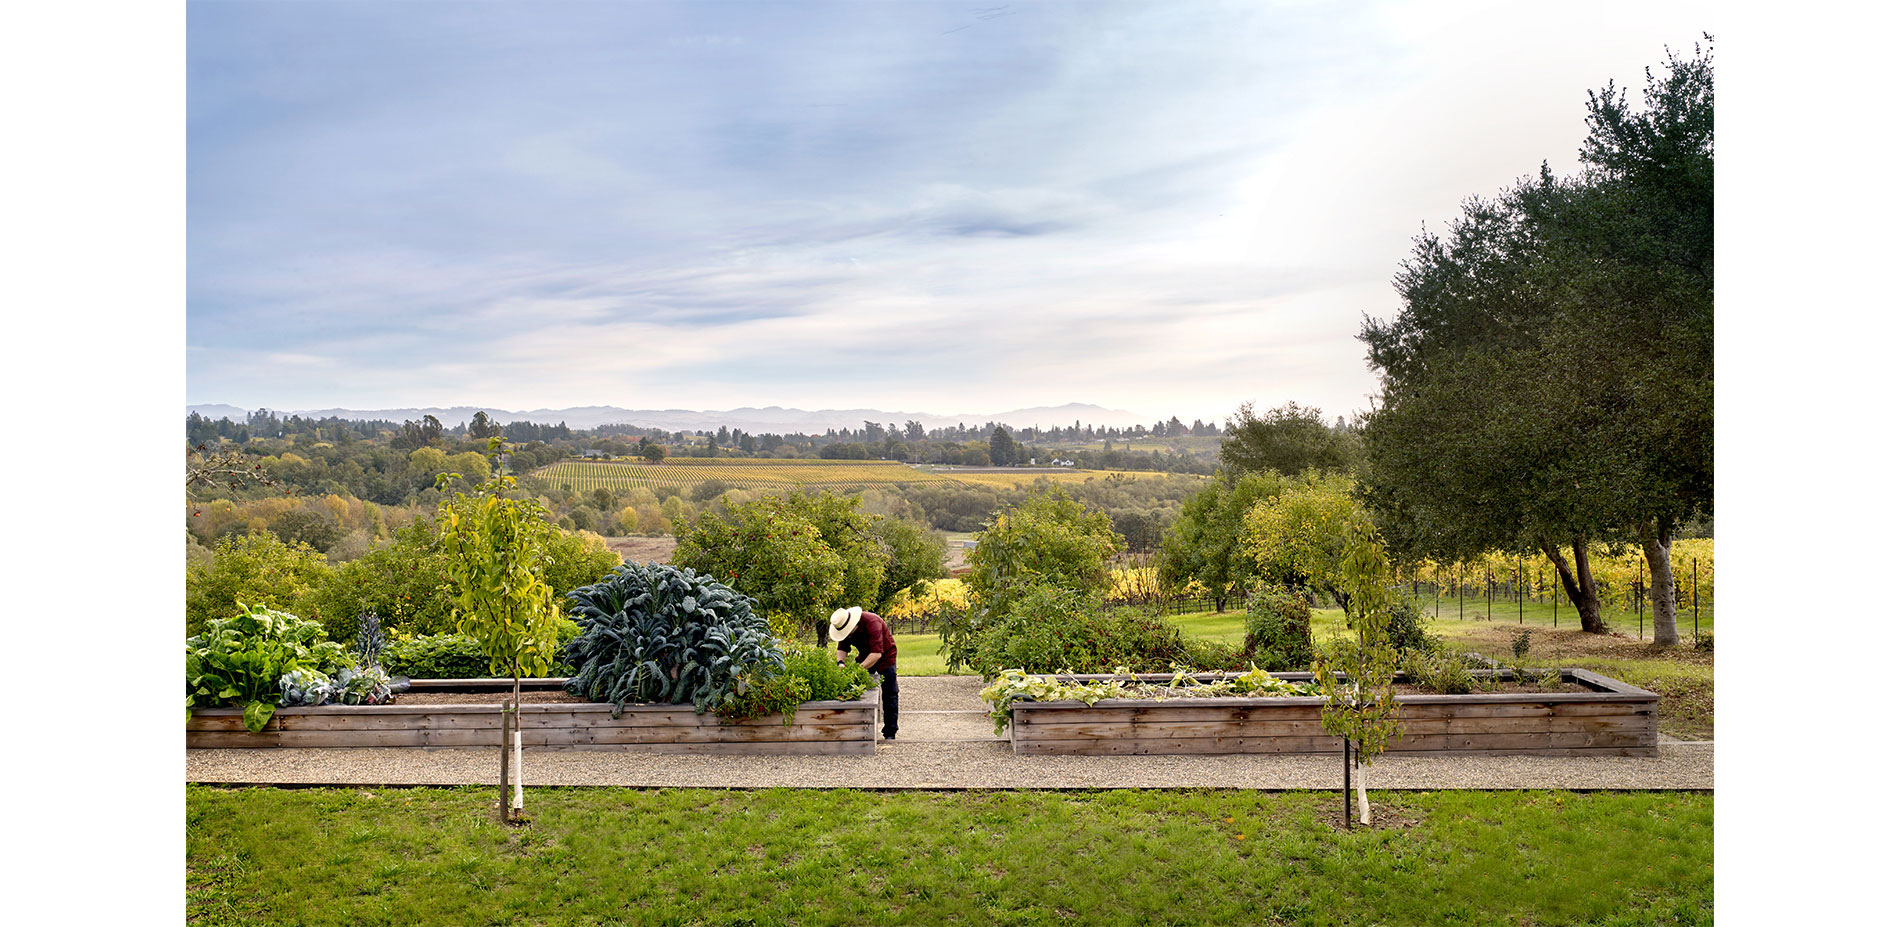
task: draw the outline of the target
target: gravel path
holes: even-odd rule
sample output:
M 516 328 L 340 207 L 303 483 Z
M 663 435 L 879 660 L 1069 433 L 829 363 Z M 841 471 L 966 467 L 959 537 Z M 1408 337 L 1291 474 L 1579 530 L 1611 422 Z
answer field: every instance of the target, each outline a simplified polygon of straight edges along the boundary
M 1049 789 L 1176 788 L 1336 789 L 1341 769 L 1337 756 L 1016 756 L 998 736 L 977 693 L 982 683 L 974 677 L 901 677 L 899 740 L 880 743 L 874 756 L 712 756 L 636 754 L 582 750 L 529 749 L 524 761 L 526 785 L 742 788 Z M 1664 738 L 1657 757 L 1383 757 L 1374 765 L 1369 784 L 1380 789 L 1714 789 L 1714 744 L 1684 743 Z M 336 748 L 328 749 L 213 749 L 185 751 L 187 782 L 247 784 L 419 785 L 490 784 L 498 778 L 498 757 L 494 748 Z

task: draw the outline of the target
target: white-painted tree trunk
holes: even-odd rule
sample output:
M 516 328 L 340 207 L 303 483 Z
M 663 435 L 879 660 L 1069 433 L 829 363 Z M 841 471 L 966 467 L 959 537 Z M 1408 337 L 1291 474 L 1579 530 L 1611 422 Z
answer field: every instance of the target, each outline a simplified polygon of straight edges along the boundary
M 1355 763 L 1357 773 L 1356 777 L 1357 795 L 1360 814 L 1360 822 L 1364 825 L 1370 826 L 1370 811 L 1366 788 L 1366 779 L 1368 772 L 1368 768 L 1363 762 Z
M 514 810 L 518 813 L 522 811 L 524 804 L 522 782 L 524 777 L 522 767 L 522 734 L 518 727 L 513 732 L 513 740 L 514 760 L 513 764 L 514 784 L 512 804 Z

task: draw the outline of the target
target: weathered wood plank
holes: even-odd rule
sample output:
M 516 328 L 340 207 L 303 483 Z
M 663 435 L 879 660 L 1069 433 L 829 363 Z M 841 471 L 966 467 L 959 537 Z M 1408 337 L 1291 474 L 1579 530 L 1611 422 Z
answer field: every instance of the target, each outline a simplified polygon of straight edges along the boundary
M 481 712 L 441 712 L 433 709 L 464 706 L 419 706 L 405 713 L 311 712 L 305 709 L 282 709 L 282 728 L 298 730 L 485 729 L 499 730 L 500 712 L 498 705 Z M 577 704 L 569 707 L 523 705 L 520 724 L 523 730 L 584 726 L 663 725 L 699 728 L 760 729 L 781 725 L 780 715 L 734 723 L 722 721 L 714 714 L 695 715 L 690 709 L 664 712 L 629 712 L 614 720 L 608 707 Z M 875 710 L 868 708 L 801 710 L 795 717 L 795 723 L 875 723 Z M 229 725 L 206 729 L 230 730 Z M 242 729 L 241 719 L 235 729 Z M 187 729 L 200 729 L 194 724 Z
M 1023 702 L 1012 706 L 1011 749 L 1024 754 L 1327 753 L 1339 750 L 1339 739 L 1325 734 L 1319 722 L 1323 701 L 1315 698 L 1219 698 L 1166 701 L 1106 698 L 1089 707 L 1079 702 Z M 1567 754 L 1571 751 L 1621 751 L 1631 755 L 1654 755 L 1657 736 L 1656 694 L 1588 671 L 1565 670 L 1565 678 L 1596 690 L 1587 692 L 1402 696 L 1398 715 L 1406 733 L 1387 746 L 1394 753 Z M 1311 674 L 1284 673 L 1280 678 L 1311 679 Z M 1152 673 L 1145 681 L 1167 681 L 1172 676 Z M 1098 675 L 1065 678 L 1078 679 L 1127 678 Z
M 628 750 L 632 752 L 782 753 L 863 753 L 875 750 L 880 701 L 875 689 L 860 701 L 805 702 L 787 726 L 779 714 L 732 724 L 678 705 L 627 705 L 620 718 L 612 718 L 612 706 L 598 703 L 546 703 L 521 706 L 523 746 Z M 389 746 L 444 747 L 497 745 L 501 721 L 499 705 L 409 705 L 393 704 L 381 706 L 332 706 L 280 709 L 263 735 L 243 730 L 241 710 L 209 708 L 187 720 L 187 748 L 340 747 Z
M 1118 708 L 1099 701 L 1093 709 L 1076 702 L 1019 703 L 1013 707 L 1012 723 L 1032 726 L 1048 723 L 1070 723 L 1080 721 L 1112 721 L 1132 718 L 1150 722 L 1195 721 L 1214 718 L 1238 721 L 1267 720 L 1318 719 L 1322 713 L 1319 705 L 1235 705 L 1224 699 L 1186 699 L 1173 702 L 1141 702 Z M 1498 704 L 1400 703 L 1401 720 L 1459 717 L 1562 717 L 1606 715 L 1653 714 L 1654 706 L 1649 703 L 1600 701 L 1592 702 L 1529 702 Z
M 1183 738 L 1095 738 L 1076 740 L 1024 740 L 1017 744 L 1025 754 L 1140 755 L 1333 753 L 1340 749 L 1337 737 L 1257 737 L 1219 736 Z M 1429 735 L 1408 739 L 1402 737 L 1388 744 L 1387 753 L 1491 751 L 1515 753 L 1553 749 L 1602 748 L 1642 748 L 1654 746 L 1638 733 L 1553 733 Z
M 1148 722 L 1135 721 L 1051 722 L 1023 726 L 1021 737 L 1045 740 L 1079 740 L 1093 738 L 1190 738 L 1226 736 L 1249 737 L 1276 736 L 1317 736 L 1325 734 L 1318 719 L 1291 720 L 1259 719 L 1239 721 L 1221 720 Z M 1482 718 L 1446 718 L 1415 720 L 1404 723 L 1405 736 L 1435 734 L 1539 733 L 1609 731 L 1641 733 L 1652 727 L 1647 719 L 1626 715 L 1595 715 L 1575 717 Z
M 274 731 L 254 734 L 241 730 L 237 732 L 219 731 L 188 731 L 186 735 L 186 748 L 255 748 L 279 746 L 278 740 L 279 734 Z

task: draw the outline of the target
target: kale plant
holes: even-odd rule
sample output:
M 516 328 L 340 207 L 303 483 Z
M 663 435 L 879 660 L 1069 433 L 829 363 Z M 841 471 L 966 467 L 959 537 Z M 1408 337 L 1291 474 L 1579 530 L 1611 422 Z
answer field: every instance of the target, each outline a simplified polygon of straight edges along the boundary
M 680 703 L 690 701 L 700 714 L 720 703 L 744 675 L 765 676 L 784 669 L 784 655 L 768 631 L 766 620 L 755 612 L 753 600 L 693 570 L 664 565 L 628 563 L 594 584 L 569 591 L 570 613 L 582 631 L 564 647 L 565 662 L 577 668 L 566 684 L 567 690 L 590 700 L 614 703 L 616 717 L 628 702 Z
M 379 615 L 373 609 L 360 612 L 358 618 L 358 630 L 351 653 L 358 667 L 367 669 L 381 666 L 381 655 L 387 643 Z

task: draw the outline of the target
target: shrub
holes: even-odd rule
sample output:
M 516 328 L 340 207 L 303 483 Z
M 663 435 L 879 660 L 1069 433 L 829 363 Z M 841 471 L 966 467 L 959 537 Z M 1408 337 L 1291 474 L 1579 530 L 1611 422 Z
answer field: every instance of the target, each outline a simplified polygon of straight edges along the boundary
M 1270 671 L 1302 670 L 1310 666 L 1313 659 L 1310 606 L 1305 596 L 1277 587 L 1259 586 L 1249 595 L 1244 650 L 1246 658 L 1261 668 Z
M 322 615 L 315 601 L 315 591 L 327 581 L 331 570 L 321 553 L 302 543 L 288 544 L 271 535 L 260 533 L 226 536 L 216 543 L 210 564 L 188 569 L 186 599 L 187 634 L 195 634 L 206 628 L 209 620 L 225 618 L 244 609 L 242 602 L 309 615 Z
M 784 668 L 784 657 L 749 598 L 693 570 L 654 564 L 624 564 L 597 583 L 574 590 L 568 597 L 574 604 L 570 612 L 582 630 L 564 648 L 567 663 L 577 668 L 567 685 L 568 690 L 591 700 L 613 702 L 617 715 L 627 701 L 678 703 L 690 700 L 700 713 L 720 703 L 741 678 Z
M 1090 510 L 1058 488 L 1034 492 L 1016 507 L 996 516 L 980 535 L 976 548 L 969 555 L 971 571 L 967 579 L 978 610 L 989 614 L 1008 610 L 1015 598 L 1032 587 L 1050 585 L 1076 590 L 1082 595 L 1101 595 L 1110 588 L 1109 560 L 1123 547 L 1123 540 L 1115 531 L 1106 512 Z
M 395 539 L 331 570 L 310 601 L 332 639 L 346 639 L 356 633 L 355 618 L 364 611 L 375 611 L 388 631 L 421 636 L 444 635 L 454 631 L 454 588 L 447 549 L 439 543 L 440 525 L 432 519 L 420 519 L 397 531 Z M 558 598 L 567 591 L 599 580 L 622 561 L 598 536 L 560 532 L 551 525 L 539 533 L 544 557 L 540 571 Z M 486 670 L 473 675 L 488 676 Z
M 344 666 L 347 659 L 342 645 L 323 639 L 322 629 L 316 622 L 261 606 L 250 606 L 231 618 L 211 618 L 202 634 L 186 639 L 187 715 L 195 707 L 243 706 L 246 729 L 254 733 L 262 730 L 284 698 L 283 677 L 303 667 L 328 676 Z
M 354 618 L 365 611 L 377 613 L 385 630 L 410 635 L 443 635 L 454 631 L 453 593 L 447 553 L 437 545 L 434 526 L 428 519 L 420 519 L 397 531 L 394 540 L 336 568 L 315 597 L 329 633 L 339 639 L 355 634 Z
M 1441 649 L 1439 640 L 1426 632 L 1421 615 L 1415 605 L 1407 601 L 1399 600 L 1389 607 L 1390 617 L 1386 630 L 1391 646 L 1399 652 L 1414 651 L 1433 653 Z
M 943 561 L 948 547 L 945 540 L 922 526 L 893 517 L 883 517 L 870 521 L 869 529 L 882 553 L 885 568 L 875 596 L 880 614 L 888 617 L 888 609 L 902 593 L 913 591 L 925 592 L 931 583 L 948 575 Z
M 605 541 L 596 534 L 554 532 L 543 541 L 543 553 L 546 559 L 543 568 L 543 578 L 554 591 L 559 602 L 570 591 L 602 580 L 623 562 L 622 557 L 606 545 Z
M 682 526 L 672 560 L 675 565 L 697 571 L 753 598 L 775 635 L 789 640 L 811 637 L 826 605 L 843 598 L 844 557 L 827 545 L 818 527 L 793 511 L 784 499 L 773 497 L 709 511 L 688 526 Z
M 1031 673 L 1100 673 L 1124 667 L 1136 672 L 1160 672 L 1191 657 L 1178 630 L 1159 617 L 1132 611 L 1102 612 L 1100 601 L 1070 589 L 1041 583 L 1020 591 L 1000 615 L 987 616 L 972 637 L 968 665 L 986 677 L 1013 667 Z
M 1713 631 L 1708 631 L 1693 636 L 1692 641 L 1692 646 L 1695 650 L 1713 653 Z
M 1251 662 L 1243 646 L 1217 641 L 1192 638 L 1184 638 L 1182 642 L 1185 654 L 1183 662 L 1193 669 L 1200 671 L 1237 671 L 1245 669 Z
M 393 674 L 418 679 L 467 678 L 483 678 L 488 676 L 488 662 L 474 638 L 453 634 L 423 635 L 395 640 L 385 648 L 382 664 Z
M 417 679 L 484 678 L 490 676 L 489 661 L 482 653 L 479 643 L 471 637 L 457 634 L 413 636 L 392 641 L 383 649 L 382 664 L 392 675 Z M 563 648 L 580 633 L 579 627 L 571 620 L 563 618 L 556 625 L 557 644 Z M 571 676 L 574 669 L 562 659 L 549 672 L 556 676 Z

